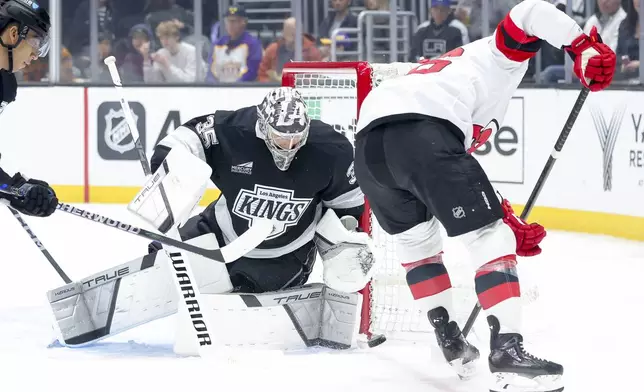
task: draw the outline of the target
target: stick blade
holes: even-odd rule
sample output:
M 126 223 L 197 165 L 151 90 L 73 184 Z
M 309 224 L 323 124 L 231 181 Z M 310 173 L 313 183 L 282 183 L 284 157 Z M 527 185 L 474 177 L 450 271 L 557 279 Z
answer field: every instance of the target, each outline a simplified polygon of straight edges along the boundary
M 223 256 L 226 262 L 230 262 L 238 259 L 257 247 L 272 233 L 274 225 L 269 219 L 254 219 L 251 227 L 244 233 L 235 240 L 220 249 Z

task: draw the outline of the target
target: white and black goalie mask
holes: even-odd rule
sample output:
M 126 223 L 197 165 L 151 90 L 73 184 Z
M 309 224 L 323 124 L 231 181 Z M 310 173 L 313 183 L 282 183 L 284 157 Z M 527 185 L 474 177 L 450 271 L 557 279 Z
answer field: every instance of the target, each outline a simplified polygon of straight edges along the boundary
M 307 108 L 300 94 L 295 90 L 289 87 L 280 87 L 270 92 L 258 107 L 258 126 L 278 169 L 284 171 L 288 169 L 299 149 L 305 145 L 309 133 L 310 119 L 307 113 Z

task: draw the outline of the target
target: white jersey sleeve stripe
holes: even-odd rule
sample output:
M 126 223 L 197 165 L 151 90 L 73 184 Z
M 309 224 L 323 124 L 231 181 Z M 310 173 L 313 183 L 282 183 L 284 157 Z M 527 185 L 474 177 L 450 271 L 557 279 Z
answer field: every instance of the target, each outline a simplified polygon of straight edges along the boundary
M 352 190 L 341 195 L 337 197 L 332 200 L 328 201 L 323 200 L 322 202 L 324 206 L 329 208 L 336 209 L 347 209 L 357 207 L 363 205 L 365 196 L 359 187 Z

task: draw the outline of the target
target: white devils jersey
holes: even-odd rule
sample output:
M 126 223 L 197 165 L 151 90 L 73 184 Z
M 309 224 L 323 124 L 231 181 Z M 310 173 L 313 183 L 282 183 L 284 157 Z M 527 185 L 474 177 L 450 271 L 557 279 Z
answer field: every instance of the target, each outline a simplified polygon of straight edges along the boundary
M 543 40 L 558 48 L 571 44 L 583 32 L 576 22 L 551 4 L 541 0 L 525 0 L 514 7 L 498 26 L 493 36 L 483 38 L 453 50 L 440 57 L 421 61 L 407 75 L 384 81 L 367 96 L 361 107 L 357 128 L 360 133 L 384 123 L 400 119 L 419 118 L 428 116 L 448 120 L 463 131 L 465 148 L 471 151 L 483 144 L 502 122 L 510 100 L 528 68 L 528 60 L 536 54 Z

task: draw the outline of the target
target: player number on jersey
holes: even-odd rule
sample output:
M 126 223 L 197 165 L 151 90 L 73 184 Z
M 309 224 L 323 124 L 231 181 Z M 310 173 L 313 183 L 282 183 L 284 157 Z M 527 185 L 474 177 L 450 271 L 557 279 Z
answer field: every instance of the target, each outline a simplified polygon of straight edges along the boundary
M 213 144 L 217 144 L 217 142 L 214 127 L 214 115 L 209 115 L 205 121 L 197 124 L 195 128 L 197 132 L 201 139 L 205 149 L 210 148 Z
M 452 58 L 461 57 L 465 50 L 461 47 L 459 47 L 442 55 L 437 58 L 431 59 L 421 60 L 419 66 L 415 68 L 408 72 L 408 74 L 423 74 L 434 73 L 439 72 L 452 63 L 448 58 Z

